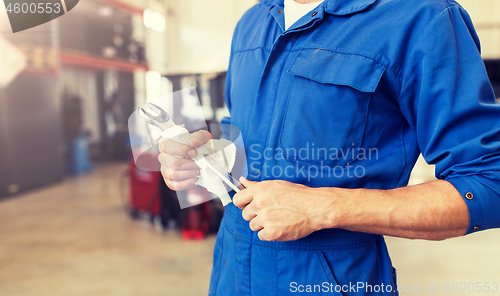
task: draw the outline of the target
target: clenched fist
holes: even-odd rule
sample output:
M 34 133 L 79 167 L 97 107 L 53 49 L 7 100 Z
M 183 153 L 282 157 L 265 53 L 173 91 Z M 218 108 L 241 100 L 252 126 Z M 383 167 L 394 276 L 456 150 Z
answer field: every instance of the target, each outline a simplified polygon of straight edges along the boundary
M 285 181 L 273 180 L 274 181 L 252 182 L 242 178 L 240 180 L 246 188 L 238 193 L 233 197 L 233 201 L 234 205 L 243 210 L 242 215 L 245 220 L 250 222 L 250 227 L 253 231 L 258 232 L 258 237 L 264 241 L 290 241 L 299 239 L 305 237 L 313 232 L 327 227 L 326 218 L 328 215 L 328 211 L 334 199 L 329 199 L 316 194 L 315 189 L 306 186 Z
M 164 139 L 161 143 L 161 152 L 159 156 L 159 160 L 162 165 L 161 172 L 166 184 L 170 189 L 179 191 L 193 187 L 200 175 L 200 169 L 196 163 L 191 159 L 197 156 L 197 152 L 195 149 L 200 147 L 208 142 L 211 138 L 211 134 L 207 131 L 202 130 L 191 134 L 187 139 L 186 144 L 179 143 L 171 139 Z

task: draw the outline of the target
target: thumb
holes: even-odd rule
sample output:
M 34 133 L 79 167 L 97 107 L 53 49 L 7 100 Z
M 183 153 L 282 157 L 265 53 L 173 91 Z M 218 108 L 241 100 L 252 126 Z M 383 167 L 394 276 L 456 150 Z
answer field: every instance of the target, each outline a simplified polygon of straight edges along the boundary
M 246 188 L 250 187 L 258 183 L 259 182 L 254 181 L 250 181 L 243 177 L 240 177 L 239 180 Z
M 187 139 L 187 143 L 190 147 L 195 148 L 197 148 L 205 144 L 212 138 L 211 134 L 207 131 L 203 130 L 201 130 L 190 135 Z

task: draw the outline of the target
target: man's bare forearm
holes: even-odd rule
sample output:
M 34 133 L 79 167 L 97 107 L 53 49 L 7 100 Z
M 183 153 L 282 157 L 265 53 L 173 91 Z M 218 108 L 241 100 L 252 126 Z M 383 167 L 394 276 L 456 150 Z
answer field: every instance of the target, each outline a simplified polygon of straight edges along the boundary
M 340 228 L 355 231 L 393 236 L 414 239 L 439 240 L 465 235 L 469 222 L 468 209 L 460 194 L 453 185 L 448 182 L 439 180 L 413 186 L 389 190 L 355 189 L 321 188 L 315 189 L 316 193 L 326 198 L 328 205 L 325 212 L 325 217 L 320 228 Z

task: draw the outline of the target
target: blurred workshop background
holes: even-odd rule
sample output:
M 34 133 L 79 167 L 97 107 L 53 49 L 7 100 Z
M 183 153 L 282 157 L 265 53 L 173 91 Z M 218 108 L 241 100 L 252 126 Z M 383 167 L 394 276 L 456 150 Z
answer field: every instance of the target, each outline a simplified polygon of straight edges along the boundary
M 175 196 L 164 184 L 158 173 L 139 170 L 132 162 L 127 122 L 134 110 L 148 101 L 181 89 L 195 87 L 200 99 L 204 117 L 211 123 L 216 123 L 227 113 L 223 94 L 232 33 L 239 18 L 257 0 L 83 0 L 67 14 L 43 25 L 13 34 L 3 2 L 0 7 L 0 296 L 75 296 L 79 295 L 128 296 L 147 295 L 190 296 L 207 294 L 215 235 L 224 209 L 218 199 L 182 211 Z M 429 285 L 439 285 L 442 292 L 432 295 L 449 295 L 441 289 L 447 283 L 500 282 L 500 231 L 492 230 L 464 237 L 440 242 L 413 241 L 394 238 L 386 238 L 401 285 L 423 285 L 424 295 Z M 500 0 L 458 0 L 471 14 L 482 43 L 482 54 L 496 93 L 500 98 Z M 433 168 L 420 159 L 410 182 L 415 184 L 434 179 Z M 195 189 L 184 193 L 194 201 L 209 193 Z M 486 292 L 472 295 L 491 295 Z

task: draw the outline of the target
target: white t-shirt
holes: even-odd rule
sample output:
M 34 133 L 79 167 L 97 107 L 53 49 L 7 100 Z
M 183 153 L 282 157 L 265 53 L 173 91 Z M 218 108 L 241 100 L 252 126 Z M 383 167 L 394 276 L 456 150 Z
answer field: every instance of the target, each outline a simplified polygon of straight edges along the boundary
M 294 23 L 320 5 L 323 1 L 316 2 L 305 4 L 298 3 L 294 0 L 284 0 L 284 4 L 285 30 L 288 30 Z

